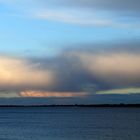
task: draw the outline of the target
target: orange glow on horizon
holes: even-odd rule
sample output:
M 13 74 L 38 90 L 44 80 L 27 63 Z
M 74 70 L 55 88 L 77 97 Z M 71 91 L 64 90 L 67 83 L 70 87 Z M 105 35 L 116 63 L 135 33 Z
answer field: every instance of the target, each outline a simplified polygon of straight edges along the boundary
M 19 94 L 23 97 L 49 97 L 47 98 L 52 97 L 59 97 L 57 98 L 66 97 L 82 97 L 88 95 L 88 93 L 84 92 L 52 92 L 38 91 L 24 91 Z

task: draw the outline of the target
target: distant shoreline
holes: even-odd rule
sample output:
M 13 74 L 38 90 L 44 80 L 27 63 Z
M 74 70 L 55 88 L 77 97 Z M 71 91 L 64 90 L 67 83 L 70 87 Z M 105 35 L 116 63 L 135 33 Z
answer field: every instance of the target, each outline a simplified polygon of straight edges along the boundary
M 0 108 L 5 108 L 3 107 L 7 108 L 5 107 L 12 107 L 10 108 L 15 107 L 28 107 L 26 108 L 31 107 L 132 107 L 137 108 L 135 107 L 140 108 L 140 104 L 92 104 L 88 105 L 80 104 L 75 104 L 73 105 L 0 105 Z

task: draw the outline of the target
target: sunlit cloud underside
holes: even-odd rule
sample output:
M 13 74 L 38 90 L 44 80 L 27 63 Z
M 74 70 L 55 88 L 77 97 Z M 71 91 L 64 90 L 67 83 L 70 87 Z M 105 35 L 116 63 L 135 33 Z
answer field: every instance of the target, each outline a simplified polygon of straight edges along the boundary
M 88 93 L 84 92 L 50 92 L 44 91 L 46 92 L 40 91 L 24 91 L 26 92 L 21 92 L 20 95 L 22 97 L 43 97 L 50 98 L 48 97 L 52 98 L 51 97 L 59 98 L 63 98 L 64 96 L 64 98 L 73 97 L 83 97 L 88 95 Z

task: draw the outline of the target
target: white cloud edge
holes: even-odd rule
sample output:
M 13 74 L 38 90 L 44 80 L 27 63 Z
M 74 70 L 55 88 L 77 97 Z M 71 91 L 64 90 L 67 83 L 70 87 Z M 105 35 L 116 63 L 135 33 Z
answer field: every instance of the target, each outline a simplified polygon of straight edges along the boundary
M 98 27 L 111 27 L 127 29 L 127 28 L 132 29 L 134 28 L 139 29 L 140 27 L 140 21 L 136 22 L 131 22 L 125 21 L 119 22 L 118 17 L 114 15 L 114 17 L 107 18 L 99 16 L 97 11 L 95 11 L 94 16 L 91 13 L 91 11 L 86 11 L 74 9 L 60 9 L 60 8 L 56 10 L 57 9 L 46 7 L 46 8 L 39 6 L 34 6 L 30 3 L 34 3 L 34 1 L 30 0 L 29 2 L 27 1 L 23 2 L 23 3 L 16 0 L 0 0 L 0 2 L 5 3 L 3 4 L 14 6 L 19 10 L 22 10 L 17 13 L 17 14 L 13 13 L 13 15 L 10 12 L 9 15 L 11 16 L 15 16 L 18 15 L 18 17 L 23 17 L 23 18 L 27 17 L 28 18 L 32 18 L 38 20 L 47 20 L 56 22 L 60 22 L 68 24 L 73 24 L 81 26 Z M 26 7 L 26 3 L 29 3 L 27 7 Z M 22 8 L 22 6 L 25 7 L 25 8 Z M 19 15 L 20 12 L 21 15 Z

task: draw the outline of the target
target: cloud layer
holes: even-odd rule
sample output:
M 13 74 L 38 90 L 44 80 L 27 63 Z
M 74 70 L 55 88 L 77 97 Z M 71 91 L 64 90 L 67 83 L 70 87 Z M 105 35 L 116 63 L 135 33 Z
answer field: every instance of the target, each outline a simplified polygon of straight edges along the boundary
M 0 59 L 0 88 L 3 89 L 17 90 L 35 88 L 41 88 L 45 86 L 46 87 L 49 85 L 51 85 L 53 79 L 53 75 L 52 75 L 51 71 L 47 70 L 44 70 L 40 69 L 39 63 L 34 63 L 34 64 L 25 59 L 21 58 L 17 58 L 6 56 L 1 56 Z
M 22 1 L 12 0 L 1 0 L 0 2 L 13 8 L 16 9 L 17 13 L 13 13 L 13 15 L 20 15 L 24 17 L 32 18 L 40 20 L 48 20 L 56 22 L 62 22 L 72 24 L 76 24 L 80 25 L 104 27 L 131 28 L 139 28 L 140 26 L 140 21 L 139 14 L 140 16 L 140 11 L 139 7 L 140 3 L 138 0 L 134 0 L 132 4 L 132 0 L 103 0 L 105 1 L 99 0 L 66 0 L 68 1 L 62 0 L 54 0 L 50 1 L 40 0 L 42 1 L 36 0 L 35 1 L 29 0 Z
M 7 97 L 7 91 L 11 92 L 12 96 L 16 94 L 17 96 L 36 97 L 71 97 L 88 96 L 88 94 L 103 93 L 107 93 L 119 91 L 119 94 L 122 90 L 122 94 L 125 91 L 133 93 L 138 92 L 140 85 L 140 51 L 139 47 L 140 43 L 136 42 L 132 43 L 121 43 L 113 49 L 113 46 L 109 47 L 99 47 L 99 49 L 93 49 L 91 44 L 88 48 L 63 50 L 60 54 L 54 57 L 50 58 L 45 57 L 41 58 L 34 57 L 30 58 L 21 58 L 5 56 L 0 56 L 0 86 L 1 90 L 5 91 Z
M 58 0 L 60 1 L 53 0 L 52 2 L 59 4 L 57 3 L 63 4 L 69 6 L 73 6 L 92 8 L 94 11 L 94 9 L 107 10 L 111 10 L 115 11 L 114 10 L 119 12 L 119 11 L 123 12 L 121 11 L 134 12 L 140 12 L 139 5 L 140 5 L 140 1 L 138 0 L 133 0 L 133 2 L 132 4 L 132 0 L 103 0 L 105 1 L 99 0 L 66 0 L 68 1 L 62 0 Z
M 83 67 L 92 77 L 96 77 L 103 82 L 104 82 L 110 85 L 111 84 L 116 84 L 116 86 L 135 86 L 138 84 L 139 87 L 140 76 L 139 75 L 140 67 L 139 62 L 140 64 L 140 56 L 139 54 L 127 53 L 123 52 L 118 54 L 119 53 L 111 52 L 113 53 L 97 54 L 87 53 L 83 52 L 85 53 L 76 54 L 79 58 Z

